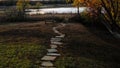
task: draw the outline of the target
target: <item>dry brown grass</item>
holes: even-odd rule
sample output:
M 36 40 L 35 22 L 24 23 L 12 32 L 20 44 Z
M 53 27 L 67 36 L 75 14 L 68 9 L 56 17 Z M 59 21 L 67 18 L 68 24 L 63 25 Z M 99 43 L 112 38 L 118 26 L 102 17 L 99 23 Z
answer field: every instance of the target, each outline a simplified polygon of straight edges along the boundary
M 0 25 L 0 42 L 3 43 L 18 43 L 16 44 L 23 43 L 30 43 L 28 42 L 33 43 L 46 44 L 46 41 L 48 45 L 49 41 L 49 40 L 54 34 L 52 30 L 52 26 L 54 25 L 49 24 L 45 25 L 47 24 L 43 24 L 45 23 L 41 21 L 42 22 L 35 22 L 37 23 L 32 22 L 32 23 L 27 22 L 23 23 L 11 24 L 4 25 Z

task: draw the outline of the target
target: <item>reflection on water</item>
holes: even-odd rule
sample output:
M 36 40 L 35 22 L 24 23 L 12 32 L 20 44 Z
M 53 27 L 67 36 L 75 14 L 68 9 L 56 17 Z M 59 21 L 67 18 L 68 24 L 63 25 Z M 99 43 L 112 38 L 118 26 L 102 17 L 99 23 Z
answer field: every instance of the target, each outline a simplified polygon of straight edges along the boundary
M 36 9 L 29 9 L 25 10 L 30 12 L 28 12 L 26 13 L 32 15 L 35 14 L 40 14 L 53 13 L 77 13 L 77 8 L 73 7 L 61 7 L 57 8 L 50 8 Z M 82 12 L 87 8 L 85 7 L 80 7 L 79 11 L 80 9 L 80 12 Z

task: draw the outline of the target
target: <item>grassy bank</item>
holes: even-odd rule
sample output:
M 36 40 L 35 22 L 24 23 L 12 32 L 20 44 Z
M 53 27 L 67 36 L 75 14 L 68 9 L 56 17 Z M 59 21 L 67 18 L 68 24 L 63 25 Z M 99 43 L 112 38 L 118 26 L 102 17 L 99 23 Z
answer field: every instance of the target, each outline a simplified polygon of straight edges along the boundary
M 37 68 L 39 67 L 41 62 L 40 59 L 46 52 L 45 50 L 45 46 L 44 45 L 40 45 L 36 44 L 26 43 L 27 44 L 23 43 L 25 44 L 0 44 L 0 68 L 8 68 L 6 67 L 11 68 L 34 68 L 32 67 Z
M 52 32 L 52 26 L 54 25 L 49 24 L 47 25 L 43 23 L 45 22 L 23 22 L 21 23 L 17 22 L 19 23 L 14 23 L 4 24 L 0 25 L 0 68 L 39 68 L 40 66 L 40 62 L 41 64 L 40 58 L 46 54 L 46 48 L 48 48 L 48 44 L 50 44 L 49 38 L 50 39 L 54 34 Z
M 2 68 L 6 67 L 13 68 L 17 68 L 21 67 L 26 68 L 37 68 L 39 67 L 41 62 L 40 59 L 46 52 L 46 49 L 50 43 L 50 38 L 56 35 L 53 33 L 52 27 L 57 25 L 59 23 L 64 22 L 65 17 L 66 18 L 70 18 L 69 22 L 68 20 L 65 27 L 59 29 L 61 32 L 66 34 L 66 36 L 62 42 L 64 42 L 64 44 L 58 48 L 59 52 L 63 55 L 61 57 L 56 60 L 55 64 L 57 67 L 58 68 L 119 68 L 120 66 L 120 53 L 119 55 L 120 49 L 120 41 L 119 39 L 115 39 L 104 27 L 103 29 L 104 26 L 101 27 L 101 24 L 99 27 L 94 25 L 89 22 L 89 25 L 88 23 L 84 23 L 84 25 L 79 22 L 79 23 L 76 22 L 76 18 L 74 21 L 72 18 L 74 15 L 75 14 L 71 15 L 70 14 L 66 15 L 62 14 L 57 14 L 53 16 L 51 14 L 47 15 L 33 15 L 29 16 L 29 21 L 31 22 L 21 22 L 9 23 L 1 24 L 0 27 L 0 63 Z M 51 19 L 55 18 L 54 21 L 56 18 L 57 23 L 54 23 L 50 24 L 51 23 L 44 24 L 45 20 Z M 84 21 L 86 20 L 80 19 L 80 21 Z M 68 23 L 71 22 L 73 23 Z
M 120 55 L 119 53 L 120 51 L 120 45 L 119 47 L 120 43 L 119 44 L 120 40 L 116 39 L 105 30 L 103 29 L 99 29 L 96 27 L 85 27 L 84 25 L 76 23 L 68 23 L 65 28 L 60 29 L 61 31 L 62 32 L 66 34 L 66 36 L 63 42 L 65 43 L 64 45 L 60 47 L 59 51 L 62 53 L 63 57 L 60 57 L 56 63 L 57 67 L 60 68 L 119 68 L 120 66 L 120 57 L 119 59 Z

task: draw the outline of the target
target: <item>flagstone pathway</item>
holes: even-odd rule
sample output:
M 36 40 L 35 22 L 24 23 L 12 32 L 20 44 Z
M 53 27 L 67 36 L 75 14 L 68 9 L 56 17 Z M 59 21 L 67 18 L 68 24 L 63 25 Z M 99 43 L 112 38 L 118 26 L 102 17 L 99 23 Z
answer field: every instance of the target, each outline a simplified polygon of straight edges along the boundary
M 54 64 L 53 63 L 56 59 L 58 57 L 62 55 L 58 52 L 57 48 L 59 48 L 57 47 L 63 44 L 61 41 L 65 36 L 66 35 L 62 33 L 57 30 L 57 28 L 61 28 L 65 26 L 65 24 L 61 23 L 62 24 L 57 25 L 59 26 L 53 27 L 53 31 L 57 34 L 59 35 L 57 37 L 56 35 L 53 39 L 52 37 L 50 41 L 51 41 L 50 47 L 51 48 L 46 50 L 48 51 L 46 55 L 41 58 L 42 64 L 41 62 L 41 67 L 39 68 L 56 68 Z

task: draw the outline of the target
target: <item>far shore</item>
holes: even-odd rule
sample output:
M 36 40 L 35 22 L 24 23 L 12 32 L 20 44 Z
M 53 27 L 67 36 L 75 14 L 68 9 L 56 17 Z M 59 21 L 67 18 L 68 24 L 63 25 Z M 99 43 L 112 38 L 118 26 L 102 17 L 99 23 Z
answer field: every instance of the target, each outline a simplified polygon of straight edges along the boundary
M 42 8 L 52 8 L 65 7 L 73 7 L 73 5 L 71 4 L 45 4 L 39 7 Z M 8 6 L 2 5 L 1 7 L 0 5 L 0 10 L 7 8 L 16 8 L 16 6 L 14 5 Z M 36 9 L 38 8 L 34 5 L 33 5 L 27 8 L 31 9 Z

